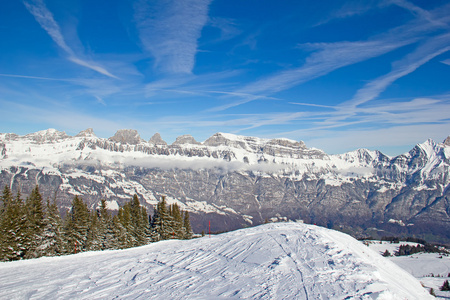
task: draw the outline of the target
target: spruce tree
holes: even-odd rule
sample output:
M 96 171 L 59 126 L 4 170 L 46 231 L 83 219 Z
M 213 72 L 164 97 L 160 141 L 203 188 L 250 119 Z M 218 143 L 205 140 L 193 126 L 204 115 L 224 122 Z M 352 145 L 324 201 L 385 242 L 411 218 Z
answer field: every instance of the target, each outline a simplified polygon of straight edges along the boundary
M 1 240 L 0 259 L 4 261 L 17 260 L 21 259 L 25 256 L 29 242 L 27 228 L 27 220 L 26 211 L 22 200 L 20 191 L 17 192 L 17 196 L 13 199 L 8 191 L 4 191 L 3 200 L 6 205 L 3 215 L 0 231 Z
M 76 253 L 81 252 L 86 250 L 86 243 L 88 235 L 89 229 L 89 216 L 90 212 L 85 203 L 77 196 L 75 196 L 72 202 L 72 206 L 70 211 L 66 214 L 65 223 L 65 231 L 66 235 L 67 245 L 66 249 L 68 253 Z
M 86 240 L 86 250 L 89 251 L 97 251 L 101 250 L 100 224 L 100 222 L 99 217 L 100 219 L 99 212 L 96 210 L 92 210 L 94 211 L 90 212 L 89 223 L 88 232 Z
M 115 237 L 114 227 L 113 220 L 110 213 L 108 212 L 107 207 L 106 200 L 101 200 L 101 203 L 99 211 L 99 220 L 98 233 L 100 244 L 100 250 L 111 249 L 118 249 Z
M 158 204 L 154 215 L 152 219 L 152 222 L 150 235 L 153 242 L 169 239 L 172 236 L 173 230 L 171 227 L 171 217 L 168 213 L 168 208 L 166 204 L 165 197 L 162 195 L 161 200 Z
M 445 280 L 443 284 L 440 288 L 441 291 L 450 291 L 450 285 L 448 280 Z
M 51 203 L 48 198 L 46 206 L 46 211 L 44 221 L 43 238 L 41 246 L 37 248 L 38 254 L 48 256 L 53 256 L 62 255 L 65 251 L 65 243 L 63 227 L 63 223 L 56 203 L 56 199 Z
M 193 234 L 192 232 L 192 228 L 191 228 L 189 212 L 187 211 L 184 212 L 183 225 L 184 231 L 185 233 L 183 238 L 186 239 L 191 239 Z
M 119 228 L 121 237 L 121 248 L 129 248 L 137 245 L 137 241 L 134 232 L 135 230 L 133 222 L 132 224 L 131 210 L 131 206 L 128 201 L 124 206 L 120 207 L 118 213 L 118 220 L 120 224 Z
M 45 224 L 44 223 L 44 211 L 41 194 L 37 185 L 26 200 L 25 205 L 25 211 L 27 220 L 26 225 L 26 234 L 25 238 L 24 243 L 26 247 L 26 251 L 25 258 L 35 258 L 43 255 L 42 251 L 44 241 L 43 232 Z

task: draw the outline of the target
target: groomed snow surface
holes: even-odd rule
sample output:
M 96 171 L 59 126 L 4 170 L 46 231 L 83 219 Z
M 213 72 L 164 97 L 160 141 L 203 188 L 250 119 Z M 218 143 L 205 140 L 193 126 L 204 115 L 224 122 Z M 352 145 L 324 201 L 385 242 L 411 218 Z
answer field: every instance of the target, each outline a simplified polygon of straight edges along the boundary
M 414 277 L 393 263 L 346 234 L 324 228 L 298 223 L 273 223 L 214 236 L 185 241 L 164 241 L 133 249 L 84 253 L 68 256 L 0 263 L 0 298 L 6 299 L 215 299 L 433 299 Z

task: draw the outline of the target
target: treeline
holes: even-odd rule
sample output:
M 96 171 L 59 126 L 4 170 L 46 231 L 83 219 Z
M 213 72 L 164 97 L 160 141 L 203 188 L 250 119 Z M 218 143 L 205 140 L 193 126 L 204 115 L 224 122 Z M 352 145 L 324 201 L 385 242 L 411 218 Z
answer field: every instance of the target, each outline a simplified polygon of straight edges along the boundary
M 121 249 L 139 246 L 161 240 L 173 238 L 180 239 L 192 239 L 192 232 L 188 212 L 182 212 L 177 204 L 167 205 L 164 196 L 158 204 L 153 217 L 149 216 L 146 209 L 141 206 L 137 195 L 119 209 L 117 215 L 112 215 L 107 209 L 106 201 L 102 200 L 99 208 L 91 211 L 84 202 L 76 195 L 73 200 L 71 208 L 62 219 L 55 201 L 48 200 L 44 202 L 37 185 L 24 201 L 19 190 L 14 197 L 10 189 L 6 186 L 1 197 L 0 210 L 0 261 L 8 261 L 49 256 L 72 254 L 85 251 L 94 251 L 110 249 Z
M 434 245 L 429 244 L 421 245 L 419 244 L 415 246 L 405 244 L 401 244 L 403 245 L 400 245 L 398 251 L 395 252 L 395 256 L 403 256 L 410 255 L 423 252 L 426 253 L 435 253 L 448 254 L 448 251 L 445 250 Z

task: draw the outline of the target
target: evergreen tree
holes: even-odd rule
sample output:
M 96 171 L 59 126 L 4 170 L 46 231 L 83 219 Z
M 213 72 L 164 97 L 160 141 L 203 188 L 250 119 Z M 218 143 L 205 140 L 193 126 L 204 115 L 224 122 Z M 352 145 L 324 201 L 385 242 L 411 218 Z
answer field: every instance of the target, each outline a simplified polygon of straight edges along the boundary
M 134 234 L 134 227 L 132 223 L 131 210 L 131 206 L 128 201 L 124 206 L 120 207 L 118 213 L 118 220 L 121 226 L 118 227 L 120 236 L 121 234 L 120 242 L 121 248 L 127 248 L 132 247 L 138 245 Z
M 441 291 L 450 291 L 450 285 L 448 280 L 445 280 L 443 284 L 440 288 Z
M 46 211 L 44 221 L 43 237 L 41 245 L 36 249 L 40 255 L 37 256 L 53 256 L 62 255 L 65 251 L 65 244 L 63 226 L 63 224 L 55 199 L 52 204 L 48 198 L 46 206 Z
M 65 229 L 67 245 L 66 249 L 68 253 L 76 253 L 81 252 L 86 250 L 86 243 L 89 231 L 89 216 L 90 212 L 85 203 L 77 196 L 75 196 L 72 202 L 72 206 L 70 211 L 66 214 L 65 223 Z
M 179 207 L 179 206 L 175 203 L 170 206 L 171 225 L 173 232 L 173 237 L 179 239 L 183 239 L 185 235 L 185 231 L 183 225 L 183 220 Z
M 183 224 L 184 232 L 185 232 L 184 239 L 191 239 L 193 234 L 192 232 L 192 228 L 191 228 L 189 212 L 187 211 L 184 212 Z
M 44 223 L 44 211 L 41 194 L 37 185 L 26 200 L 25 205 L 25 212 L 27 220 L 26 225 L 26 235 L 24 240 L 24 244 L 26 248 L 25 258 L 35 258 L 43 255 L 41 250 L 43 246 L 44 241 L 43 232 L 45 224 Z
M 105 200 L 101 200 L 101 203 L 99 211 L 99 218 L 98 233 L 100 244 L 100 250 L 111 249 L 118 249 L 117 243 L 116 243 L 114 227 L 113 220 L 110 214 L 107 209 L 107 205 Z
M 89 251 L 97 251 L 102 250 L 101 247 L 100 226 L 100 218 L 99 213 L 97 210 L 93 210 L 90 214 L 89 221 L 89 225 L 88 232 L 86 240 L 86 250 Z
M 119 215 L 115 215 L 112 220 L 113 226 L 114 237 L 113 244 L 113 248 L 117 249 L 121 249 L 128 248 L 129 246 L 129 237 L 127 229 L 124 227 L 120 219 L 119 220 Z M 120 213 L 120 208 L 119 211 Z
M 138 196 L 135 194 L 130 204 L 131 222 L 131 227 L 133 238 L 134 236 L 135 244 L 132 246 L 139 246 L 144 245 L 148 243 L 148 221 L 147 212 L 145 208 L 141 207 Z
M 162 195 L 161 200 L 158 204 L 154 215 L 152 219 L 152 222 L 150 235 L 153 242 L 169 239 L 173 233 L 173 229 L 171 227 L 171 217 L 168 213 L 168 210 L 164 196 Z
M 1 233 L 0 236 L 1 240 L 0 259 L 6 261 L 22 259 L 25 256 L 27 248 L 27 234 L 27 219 L 23 202 L 21 199 L 21 195 L 20 191 L 17 192 L 17 196 L 13 199 L 9 190 L 10 189 L 4 189 L 3 200 L 6 204 L 2 219 L 2 223 L 0 229 Z

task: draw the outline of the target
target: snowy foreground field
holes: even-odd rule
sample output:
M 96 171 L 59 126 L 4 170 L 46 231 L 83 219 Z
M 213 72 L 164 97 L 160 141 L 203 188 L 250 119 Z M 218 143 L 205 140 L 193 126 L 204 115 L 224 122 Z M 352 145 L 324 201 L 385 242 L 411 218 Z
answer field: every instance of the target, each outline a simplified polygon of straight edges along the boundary
M 439 289 L 445 280 L 450 280 L 449 273 L 450 275 L 450 257 L 436 253 L 419 253 L 407 256 L 392 256 L 387 258 L 414 276 L 428 289 L 433 288 L 437 297 L 439 298 L 450 299 L 450 291 L 440 291 Z M 407 244 L 415 247 L 417 243 L 408 242 L 392 243 L 387 242 L 371 241 L 368 247 L 381 254 L 387 249 L 392 255 L 397 251 L 400 245 Z
M 209 237 L 186 241 L 165 241 L 133 249 L 83 253 L 77 255 L 4 263 L 0 263 L 0 298 L 5 299 L 161 299 L 317 299 L 433 299 L 413 276 L 358 241 L 342 233 L 310 225 L 295 223 L 275 223 Z

